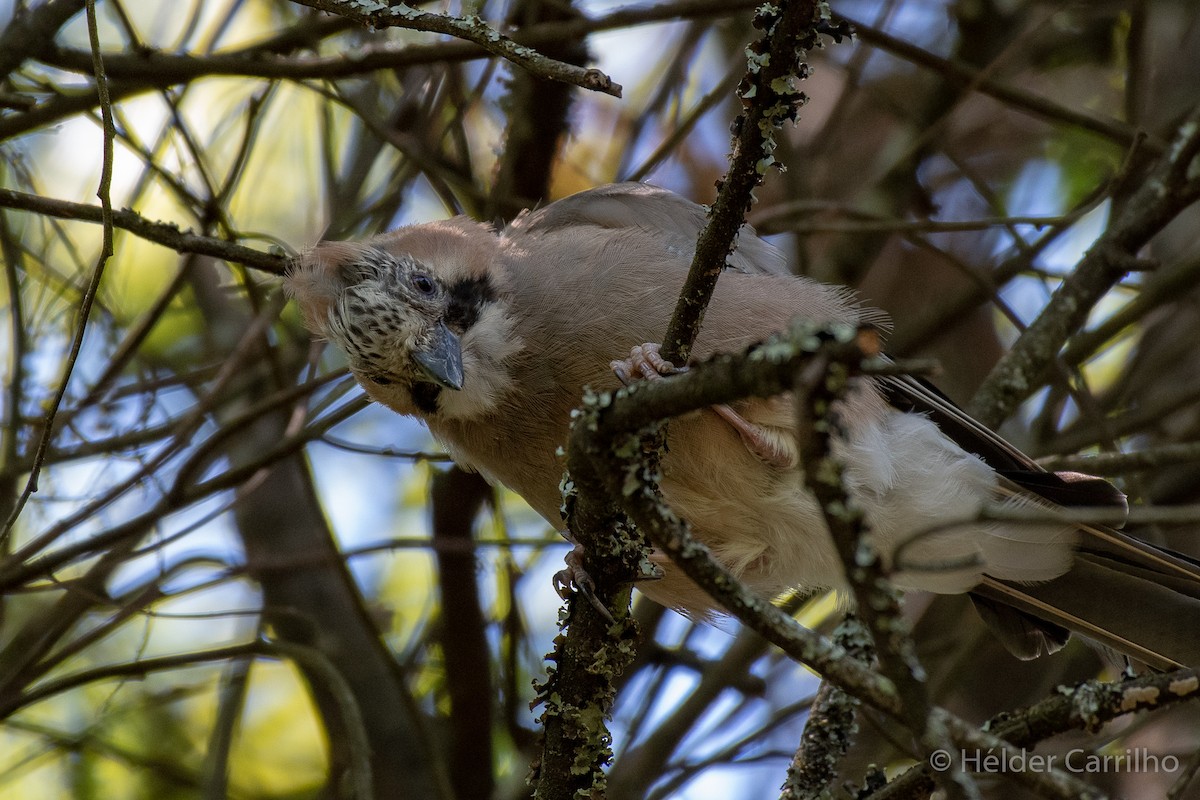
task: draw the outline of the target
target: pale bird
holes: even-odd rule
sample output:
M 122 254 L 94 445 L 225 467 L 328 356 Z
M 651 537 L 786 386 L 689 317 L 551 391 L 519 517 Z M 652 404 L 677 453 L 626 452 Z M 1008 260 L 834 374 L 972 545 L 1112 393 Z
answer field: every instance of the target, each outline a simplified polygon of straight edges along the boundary
M 502 230 L 463 217 L 402 228 L 364 241 L 322 243 L 297 258 L 286 281 L 310 330 L 344 350 L 354 376 L 370 397 L 399 413 L 420 418 L 457 463 L 517 492 L 548 522 L 562 531 L 560 483 L 571 411 L 579 404 L 585 386 L 609 390 L 645 372 L 672 372 L 654 357 L 692 258 L 705 209 L 667 190 L 626 182 L 583 192 L 522 215 Z M 918 380 L 857 379 L 838 409 L 844 433 L 834 444 L 849 495 L 863 510 L 869 531 L 897 587 L 943 593 L 969 592 L 985 620 L 1013 653 L 1025 659 L 1060 648 L 1071 631 L 1157 668 L 1200 664 L 1200 570 L 1195 562 L 1107 528 L 1052 522 L 979 521 L 988 504 L 1121 505 L 1125 498 L 1105 481 L 1074 474 L 1052 475 Z M 745 401 L 671 421 L 660 486 L 666 499 L 718 559 L 753 590 L 769 597 L 791 589 L 845 589 L 844 574 L 818 507 L 798 475 L 793 402 L 786 397 Z M 883 314 L 857 303 L 851 292 L 790 274 L 783 254 L 745 228 L 705 316 L 693 357 L 740 351 L 786 328 L 796 316 L 817 323 L 883 324 Z M 693 614 L 712 612 L 712 601 L 664 558 L 656 557 L 664 578 L 637 584 L 653 600 Z

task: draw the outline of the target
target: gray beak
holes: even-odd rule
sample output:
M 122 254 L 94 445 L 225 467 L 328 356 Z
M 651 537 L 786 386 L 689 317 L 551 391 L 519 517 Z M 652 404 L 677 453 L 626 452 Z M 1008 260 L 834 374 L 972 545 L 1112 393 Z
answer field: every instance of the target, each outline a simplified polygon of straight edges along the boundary
M 458 336 L 448 329 L 443 321 L 439 321 L 434 328 L 429 342 L 413 353 L 413 358 L 431 382 L 448 389 L 459 390 L 463 387 L 464 378 L 460 342 Z

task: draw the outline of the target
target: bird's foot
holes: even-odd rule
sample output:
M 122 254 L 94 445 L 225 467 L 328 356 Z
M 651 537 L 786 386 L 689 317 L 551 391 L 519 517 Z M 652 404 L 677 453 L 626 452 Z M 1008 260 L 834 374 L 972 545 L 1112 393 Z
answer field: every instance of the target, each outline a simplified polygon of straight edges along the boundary
M 566 567 L 555 574 L 551 579 L 556 591 L 563 600 L 569 600 L 573 592 L 578 592 L 611 624 L 616 622 L 611 613 L 595 594 L 595 584 L 583 565 L 584 547 L 567 536 L 574 546 L 564 557 Z
M 638 379 L 656 380 L 662 377 L 687 371 L 687 367 L 678 367 L 662 358 L 660 351 L 661 345 L 654 343 L 646 343 L 632 347 L 629 358 L 610 361 L 610 368 L 625 385 L 629 385 Z
M 722 417 L 738 434 L 749 451 L 769 465 L 783 469 L 795 467 L 795 455 L 765 428 L 750 422 L 727 404 L 711 406 L 712 411 Z M 662 358 L 659 343 L 646 343 L 632 347 L 629 358 L 610 361 L 610 368 L 626 386 L 638 379 L 657 380 L 663 377 L 687 371 L 687 367 L 677 367 L 672 363 Z

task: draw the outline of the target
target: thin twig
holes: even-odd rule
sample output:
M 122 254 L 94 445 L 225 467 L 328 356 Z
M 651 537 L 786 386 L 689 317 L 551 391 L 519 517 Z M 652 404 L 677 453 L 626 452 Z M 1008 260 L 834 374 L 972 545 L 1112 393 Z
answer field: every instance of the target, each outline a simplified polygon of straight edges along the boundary
M 1083 456 L 1070 456 L 1056 455 L 1039 459 L 1039 464 L 1050 471 L 1077 471 L 1098 476 L 1118 476 L 1136 472 L 1160 469 L 1181 464 L 1200 462 L 1200 442 L 1189 442 L 1162 445 L 1128 453 L 1112 452 Z
M 1076 268 L 1053 295 L 1038 317 L 990 373 L 968 407 L 968 411 L 984 425 L 996 426 L 1041 385 L 1040 379 L 1071 333 L 1079 329 L 1096 303 L 1136 264 L 1138 251 L 1169 222 L 1200 196 L 1200 177 L 1189 172 L 1200 146 L 1200 105 L 1193 109 L 1179 126 L 1173 141 L 1161 160 L 1149 173 L 1108 229 L 1090 249 Z
M 501 57 L 542 78 L 564 82 L 621 98 L 622 87 L 600 70 L 584 68 L 547 57 L 527 46 L 521 45 L 488 25 L 476 15 L 464 18 L 422 11 L 402 2 L 390 5 L 372 0 L 355 2 L 344 0 L 292 0 L 298 4 L 352 19 L 372 28 L 396 27 L 445 34 L 474 43 L 488 52 Z
M 153 222 L 131 210 L 125 209 L 114 211 L 110 209 L 112 226 L 132 233 L 148 241 L 162 245 L 178 252 L 205 255 L 254 268 L 276 275 L 283 275 L 288 261 L 287 257 L 254 249 L 225 240 L 182 231 L 173 223 Z M 104 209 L 91 205 L 65 201 L 8 189 L 0 188 L 0 207 L 24 210 L 50 217 L 104 224 Z
M 1128 124 L 1112 118 L 1105 119 L 1072 109 L 1019 88 L 996 81 L 983 75 L 980 70 L 955 60 L 944 58 L 878 29 L 846 17 L 847 21 L 853 25 L 857 36 L 867 43 L 906 61 L 932 70 L 962 85 L 968 85 L 983 94 L 993 97 L 1009 107 L 1055 123 L 1063 123 L 1092 132 L 1125 146 L 1132 144 L 1138 136 L 1137 130 Z M 1162 144 L 1151 140 L 1146 146 L 1152 152 L 1161 152 Z
M 88 284 L 81 298 L 75 322 L 75 333 L 61 375 L 58 387 L 46 410 L 41 436 L 31 462 L 29 478 L 0 532 L 0 540 L 7 540 L 17 519 L 22 512 L 30 496 L 37 491 L 40 472 L 54 432 L 54 420 L 65 396 L 82 346 L 90 315 L 107 262 L 113 253 L 113 237 L 114 221 L 111 197 L 114 129 L 111 102 L 107 92 L 107 83 L 100 47 L 95 0 L 87 0 L 86 8 L 89 38 L 93 53 L 93 63 L 103 122 L 101 175 L 97 195 L 101 203 L 100 220 L 103 227 L 102 246 Z

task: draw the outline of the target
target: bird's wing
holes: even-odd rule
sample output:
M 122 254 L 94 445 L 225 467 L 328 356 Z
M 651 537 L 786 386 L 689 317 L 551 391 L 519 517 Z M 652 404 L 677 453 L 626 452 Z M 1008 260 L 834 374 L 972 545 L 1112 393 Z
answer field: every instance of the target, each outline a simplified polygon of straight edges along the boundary
M 519 216 L 506 228 L 506 233 L 516 235 L 546 235 L 574 226 L 593 226 L 614 231 L 629 229 L 651 232 L 669 250 L 689 263 L 694 253 L 697 236 L 707 221 L 706 208 L 670 191 L 646 183 L 627 182 L 607 185 L 580 192 Z M 785 254 L 763 240 L 747 224 L 739 237 L 736 251 L 727 258 L 727 265 L 735 271 L 750 274 L 791 275 Z
M 1042 471 L 1034 461 L 994 432 L 965 413 L 952 401 L 926 381 L 910 376 L 888 376 L 880 379 L 880 385 L 891 406 L 907 412 L 925 414 L 952 440 L 962 448 L 979 456 L 996 471 Z

